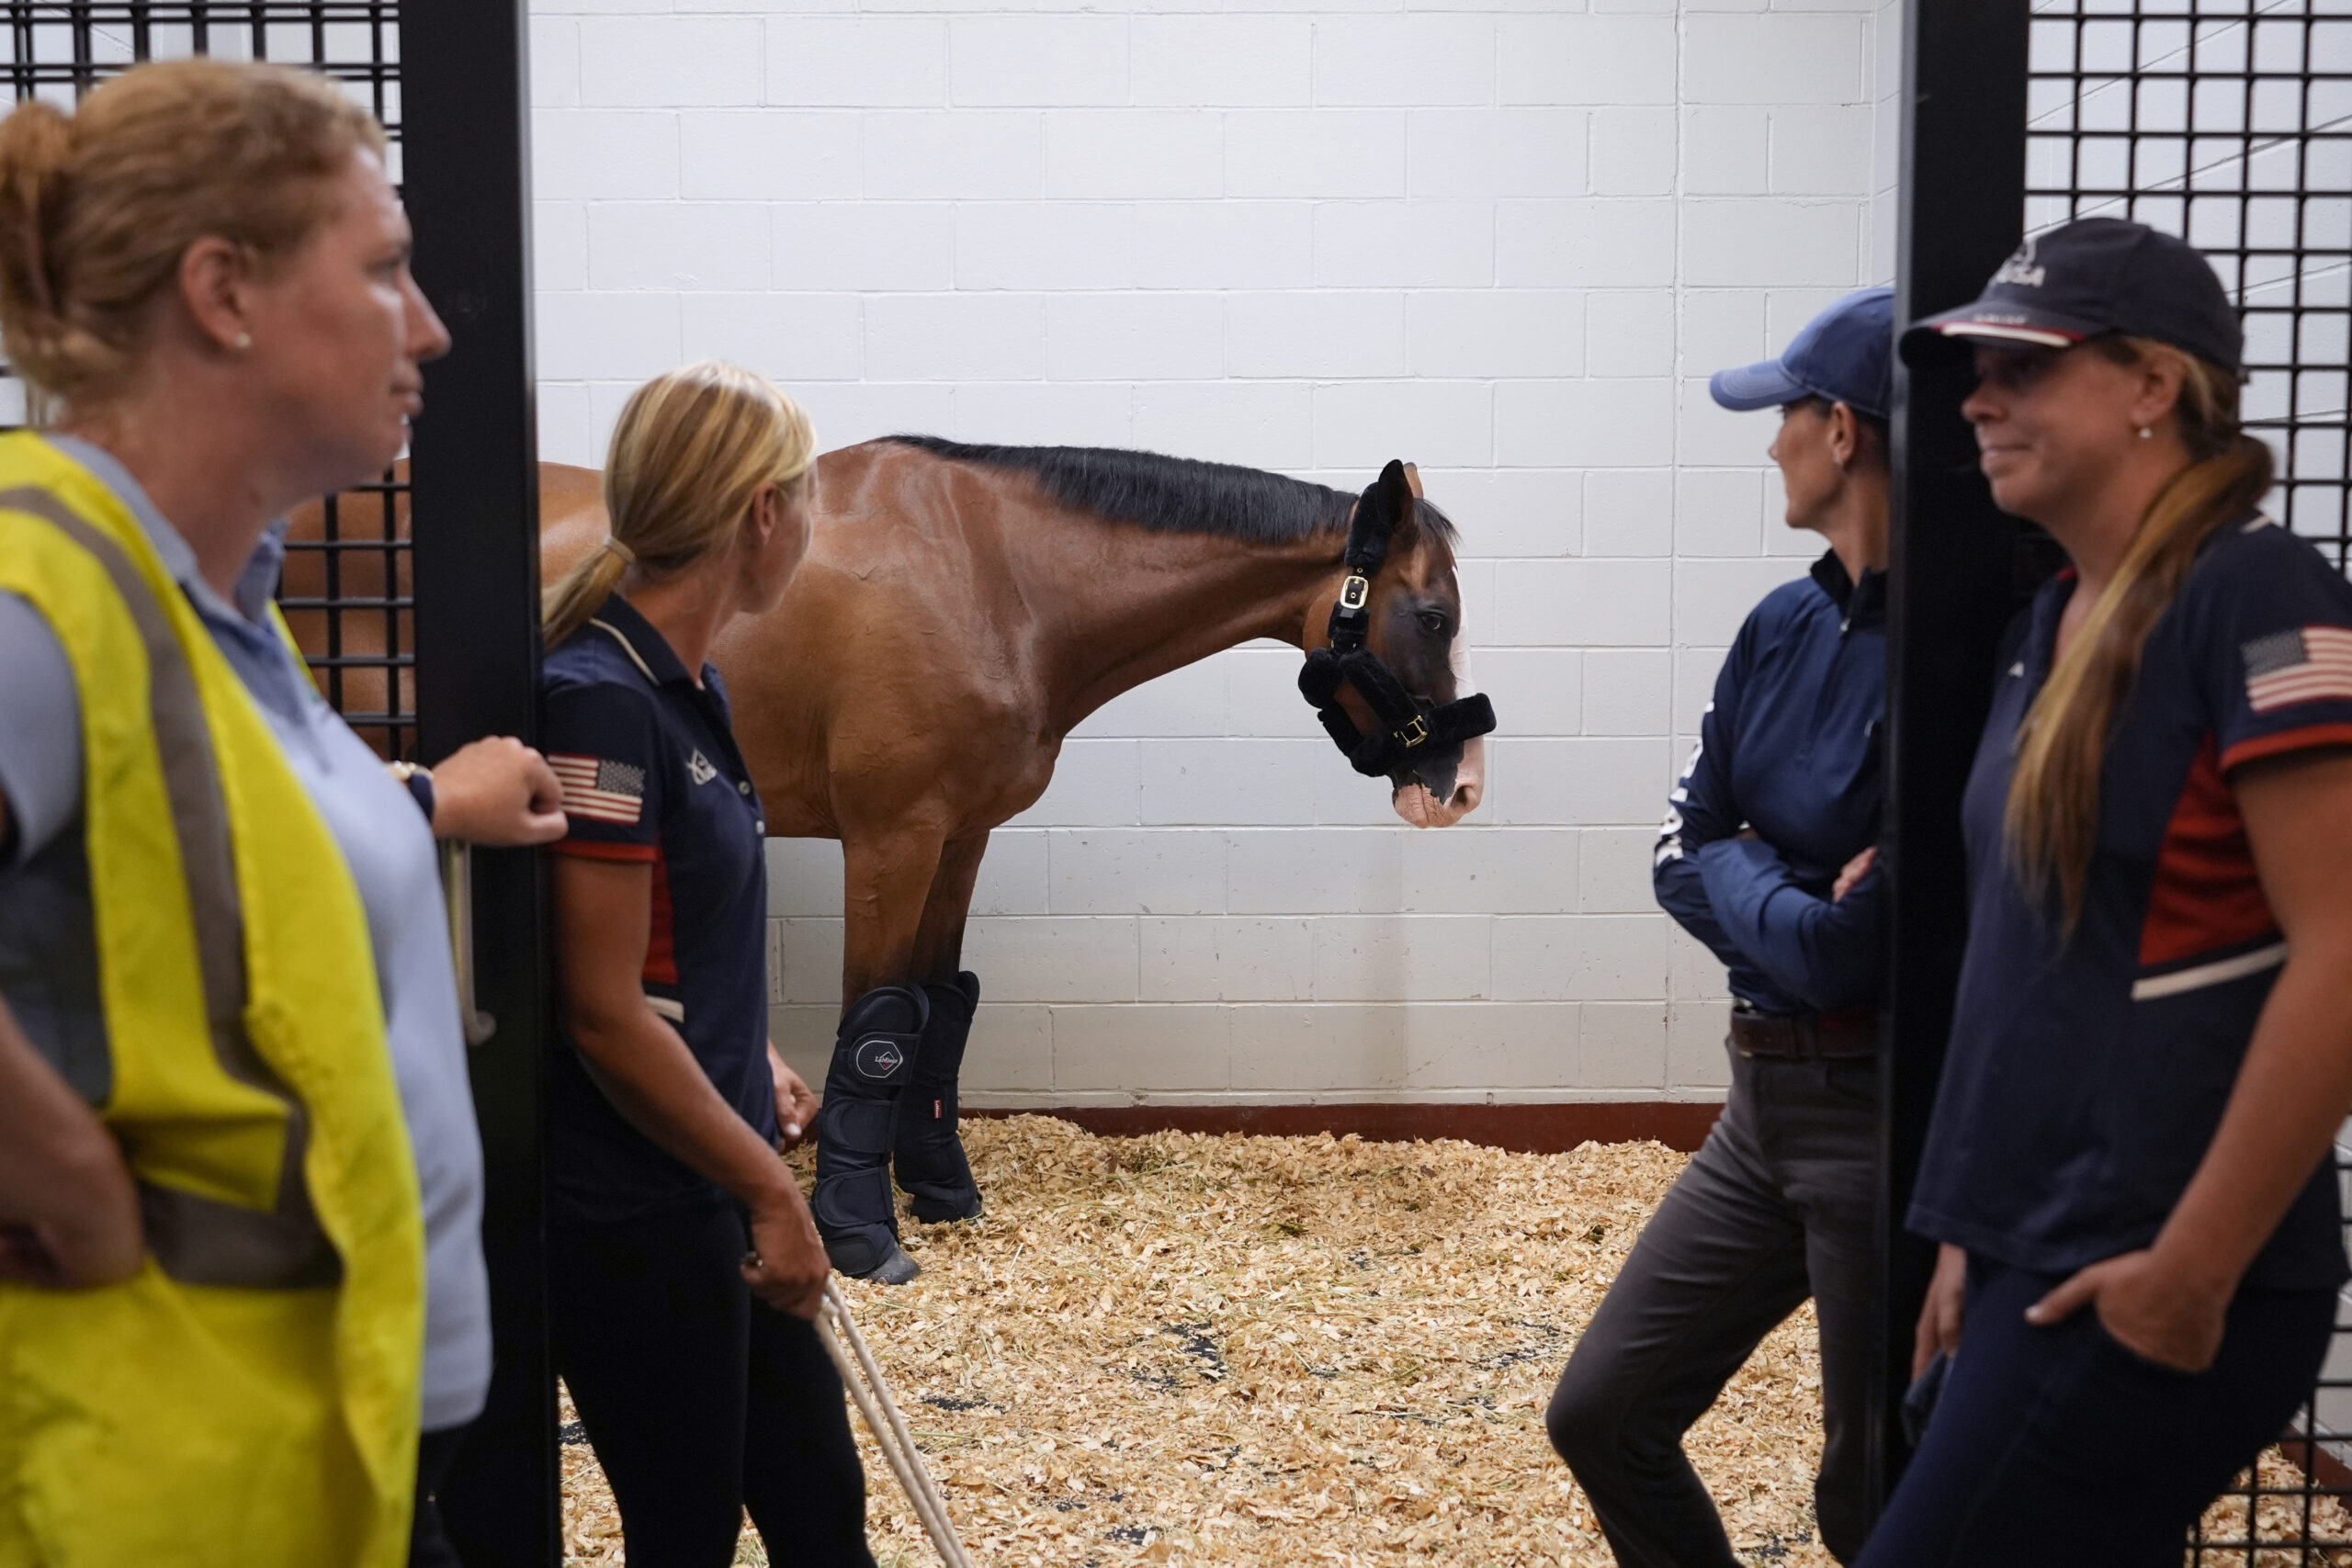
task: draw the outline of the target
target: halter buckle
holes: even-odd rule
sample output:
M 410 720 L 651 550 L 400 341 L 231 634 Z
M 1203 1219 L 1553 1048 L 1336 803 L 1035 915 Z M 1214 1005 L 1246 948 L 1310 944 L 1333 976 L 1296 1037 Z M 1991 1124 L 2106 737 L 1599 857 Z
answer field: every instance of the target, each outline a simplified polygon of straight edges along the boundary
M 1392 732 L 1403 748 L 1409 750 L 1426 742 L 1430 738 L 1430 732 L 1424 716 L 1416 715 L 1405 725 Z
M 1337 607 L 1341 610 L 1353 612 L 1363 610 L 1368 603 L 1370 585 L 1368 580 L 1361 574 L 1351 574 L 1343 583 Z

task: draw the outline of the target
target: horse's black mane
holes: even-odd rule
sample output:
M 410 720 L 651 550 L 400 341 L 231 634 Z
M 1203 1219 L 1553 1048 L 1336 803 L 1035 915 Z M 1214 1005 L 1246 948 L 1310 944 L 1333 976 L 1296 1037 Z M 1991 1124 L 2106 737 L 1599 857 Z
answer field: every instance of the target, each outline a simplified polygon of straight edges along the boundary
M 1138 450 L 1094 447 L 969 445 L 923 434 L 896 434 L 885 438 L 947 459 L 1016 469 L 1031 474 L 1046 492 L 1063 504 L 1159 531 L 1218 535 L 1254 543 L 1283 543 L 1344 530 L 1354 497 L 1326 486 L 1266 471 Z M 1423 502 L 1420 515 L 1450 547 L 1455 532 L 1436 506 Z

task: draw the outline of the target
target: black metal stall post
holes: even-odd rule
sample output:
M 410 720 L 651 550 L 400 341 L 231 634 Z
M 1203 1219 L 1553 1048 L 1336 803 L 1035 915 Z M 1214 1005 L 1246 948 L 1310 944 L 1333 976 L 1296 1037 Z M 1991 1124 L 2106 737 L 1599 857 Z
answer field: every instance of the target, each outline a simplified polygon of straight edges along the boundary
M 2018 525 L 1994 507 L 1959 407 L 1972 382 L 1962 369 L 1907 372 L 1897 364 L 1892 435 L 1894 479 L 1889 588 L 1885 812 L 1883 843 L 1893 906 L 1881 1072 L 1883 1105 L 1879 1224 L 1884 1336 L 1867 1447 L 1877 1499 L 1889 1494 L 1907 1459 L 1897 1415 L 1933 1251 L 1902 1228 L 1944 1053 L 1966 927 L 1965 874 L 1959 833 L 1960 800 L 1993 685 L 1995 645 L 2011 613 Z M 2019 237 L 2023 194 L 2028 0 L 1909 0 L 1905 8 L 1895 318 L 1900 324 L 1973 299 Z
M 2092 214 L 2128 217 L 2183 236 L 2207 254 L 2243 314 L 2249 376 L 2243 400 L 2248 424 L 2269 440 L 2280 461 L 2268 512 L 2346 567 L 2352 539 L 2347 534 L 2347 348 L 2352 348 L 2352 6 L 2331 0 L 2036 0 L 2032 26 L 2026 223 L 2029 232 Z M 2340 1328 L 2322 1376 L 2284 1441 L 2192 1530 L 2187 1551 L 2192 1568 L 2229 1563 L 2339 1562 L 2352 1541 L 2345 1504 L 2352 1485 L 2352 1334 Z
M 455 344 L 447 359 L 426 370 L 426 411 L 413 436 L 417 671 L 423 756 L 436 759 L 474 737 L 502 733 L 535 741 L 539 659 L 537 470 L 529 239 L 527 13 L 523 0 L 404 0 L 400 25 L 406 92 L 406 206 L 416 234 L 415 274 L 447 321 Z M 440 1494 L 444 1517 L 463 1558 L 483 1568 L 557 1568 L 561 1560 L 554 1371 L 547 1340 L 541 1094 L 548 1021 L 542 891 L 537 856 L 528 851 L 479 851 L 472 874 L 475 1001 L 494 1028 L 473 1053 L 473 1083 L 489 1174 L 483 1238 L 491 1273 L 496 1367 L 490 1400 Z

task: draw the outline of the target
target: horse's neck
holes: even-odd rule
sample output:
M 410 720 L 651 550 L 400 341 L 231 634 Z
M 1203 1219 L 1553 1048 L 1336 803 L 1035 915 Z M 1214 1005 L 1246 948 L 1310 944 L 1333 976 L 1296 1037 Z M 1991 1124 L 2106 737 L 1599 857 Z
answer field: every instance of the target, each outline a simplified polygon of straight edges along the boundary
M 1299 646 L 1308 603 L 1339 566 L 1345 535 L 1337 532 L 1283 544 L 1252 543 L 1221 536 L 1157 531 L 1067 514 L 1038 533 L 1049 551 L 1023 591 L 1045 632 L 1047 668 L 1054 671 L 1051 706 L 1064 730 L 1113 698 L 1151 679 L 1253 638 L 1272 637 Z

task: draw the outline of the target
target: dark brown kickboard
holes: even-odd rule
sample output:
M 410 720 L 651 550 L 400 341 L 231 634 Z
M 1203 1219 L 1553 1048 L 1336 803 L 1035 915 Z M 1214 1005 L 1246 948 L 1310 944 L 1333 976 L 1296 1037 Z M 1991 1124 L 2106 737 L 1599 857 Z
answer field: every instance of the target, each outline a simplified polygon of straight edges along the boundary
M 1516 1152 L 1546 1154 L 1568 1151 L 1584 1143 L 1657 1142 L 1680 1151 L 1697 1150 L 1722 1110 L 1720 1103 L 1652 1101 L 1526 1104 L 1402 1103 L 1054 1107 L 1018 1111 L 965 1108 L 966 1118 L 1042 1113 L 1067 1121 L 1099 1135 L 1131 1136 L 1161 1131 L 1272 1135 L 1356 1134 L 1369 1141 L 1395 1142 L 1444 1137 Z

